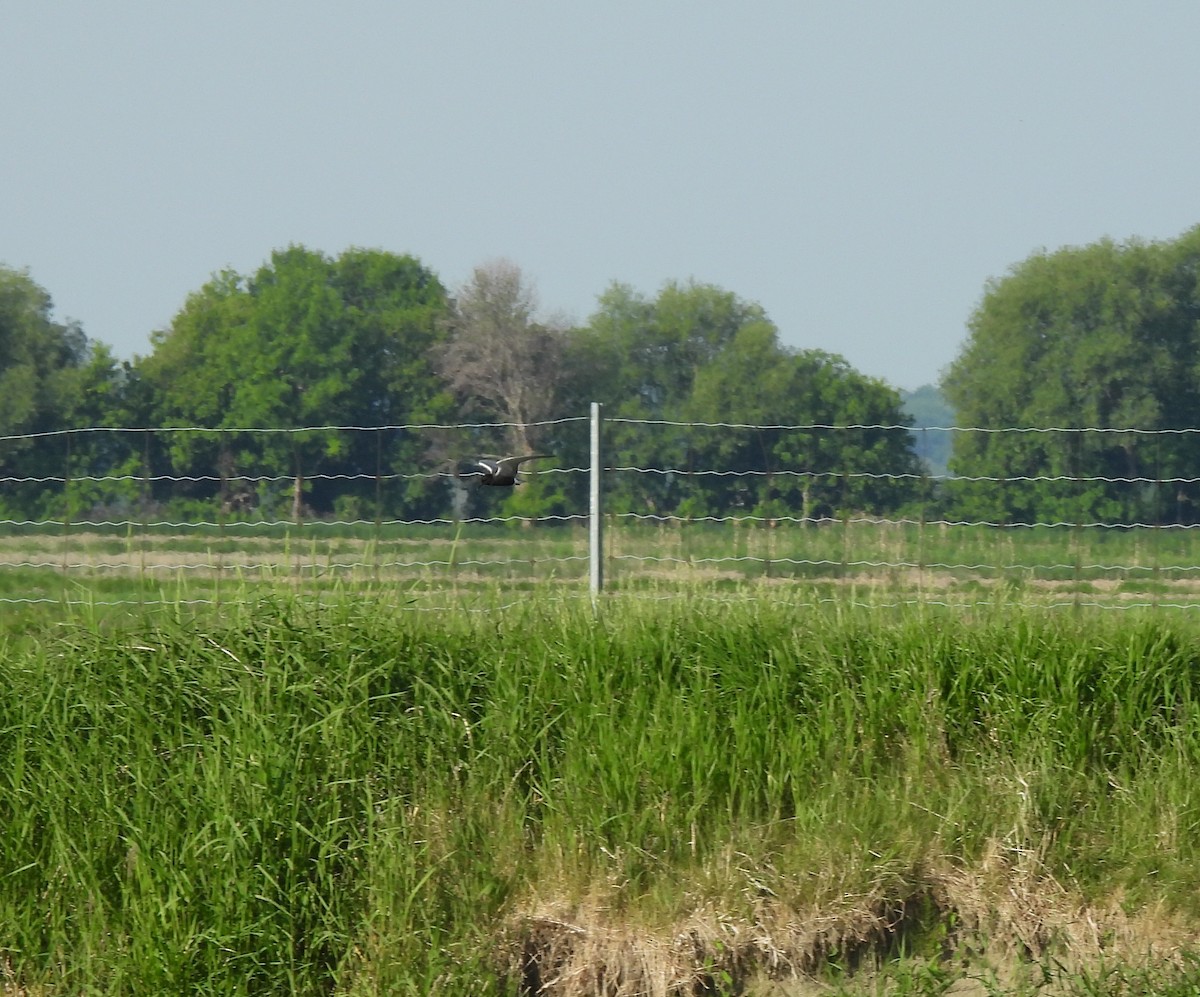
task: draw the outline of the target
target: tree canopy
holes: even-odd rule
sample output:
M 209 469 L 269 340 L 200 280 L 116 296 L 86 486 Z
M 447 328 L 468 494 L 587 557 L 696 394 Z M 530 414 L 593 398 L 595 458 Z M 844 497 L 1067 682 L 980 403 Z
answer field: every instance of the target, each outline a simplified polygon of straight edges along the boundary
M 492 448 L 535 449 L 560 454 L 562 468 L 586 463 L 588 401 L 601 401 L 607 415 L 605 453 L 614 470 L 606 489 L 610 511 L 690 516 L 734 514 L 828 516 L 855 509 L 894 510 L 913 498 L 919 470 L 898 394 L 883 382 L 862 376 L 834 354 L 785 347 L 763 308 L 711 283 L 669 281 L 652 297 L 615 283 L 599 297 L 595 313 L 577 329 L 538 316 L 534 287 L 516 265 L 501 260 L 477 268 L 453 297 L 417 258 L 354 248 L 335 258 L 299 245 L 275 252 L 253 274 L 221 271 L 188 297 L 167 328 L 152 334 L 150 354 L 119 366 L 106 349 L 88 343 L 78 326 L 53 323 L 48 296 L 22 274 L 7 273 L 0 285 L 0 377 L 11 389 L 0 395 L 0 421 L 11 431 L 105 423 L 127 432 L 75 441 L 46 458 L 58 475 L 66 468 L 74 508 L 113 513 L 168 506 L 179 515 L 222 513 L 263 517 L 438 517 L 456 511 L 535 515 L 575 513 L 586 504 L 586 476 L 529 472 L 526 485 L 503 498 L 476 495 L 464 505 L 448 478 L 430 477 L 452 457 Z M 503 435 L 480 424 L 504 424 Z
M 898 393 L 881 382 L 856 373 L 842 357 L 816 350 L 793 350 L 781 345 L 777 329 L 760 307 L 712 285 L 671 282 L 652 301 L 619 284 L 611 286 L 578 343 L 594 394 L 618 418 L 660 420 L 661 426 L 617 424 L 609 429 L 609 448 L 618 463 L 660 468 L 662 473 L 624 473 L 611 489 L 617 507 L 650 514 L 725 515 L 741 511 L 770 517 L 783 515 L 828 516 L 854 508 L 896 509 L 918 493 L 911 477 L 920 473 L 909 435 L 902 430 L 828 430 L 779 427 L 849 425 L 906 426 Z
M 53 433 L 84 425 L 122 424 L 125 414 L 119 401 L 123 374 L 108 347 L 88 340 L 78 322 L 61 323 L 54 319 L 52 298 L 26 271 L 0 267 L 0 436 Z M 35 450 L 31 439 L 0 442 L 0 472 L 12 477 L 34 479 L 76 475 L 91 470 L 91 455 L 86 441 L 74 443 L 66 438 L 50 440 Z M 63 505 L 65 491 L 36 480 L 9 483 L 0 505 L 16 516 L 18 507 L 27 515 L 42 515 Z M 107 452 L 108 466 L 119 462 L 119 456 Z
M 28 272 L 0 267 L 0 434 L 7 435 L 61 429 L 71 425 L 76 418 L 89 412 L 89 403 L 94 400 L 85 388 L 96 369 L 111 363 L 111 352 L 89 341 L 77 322 L 65 323 L 54 321 L 51 295 L 33 281 Z
M 167 329 L 152 336 L 153 352 L 139 364 L 139 374 L 152 388 L 161 425 L 226 429 L 252 427 L 287 429 L 321 425 L 371 427 L 436 421 L 451 413 L 451 400 L 432 365 L 432 351 L 441 338 L 447 304 L 445 291 L 437 277 L 413 257 L 353 248 L 334 259 L 301 246 L 278 251 L 252 277 L 224 271 L 191 296 Z M 177 438 L 173 456 L 179 468 L 203 461 L 231 476 L 250 465 L 292 475 L 291 510 L 298 515 L 303 501 L 325 510 L 330 503 L 318 493 L 301 494 L 306 476 L 374 473 L 381 459 L 381 442 L 367 434 L 349 433 L 309 439 L 297 435 L 235 440 L 224 435 Z M 390 432 L 383 447 L 389 460 L 414 462 L 422 458 L 419 440 Z M 417 498 L 416 485 L 402 487 L 409 499 Z
M 996 430 L 1017 427 L 1060 427 L 1064 432 L 957 433 L 951 469 L 959 475 L 989 480 L 956 482 L 953 494 L 963 515 L 1007 521 L 1196 521 L 1200 494 L 1193 483 L 1160 484 L 1163 478 L 1194 478 L 1197 442 L 1193 434 L 1151 436 L 1122 430 L 1169 430 L 1200 426 L 1200 380 L 1196 378 L 1200 341 L 1200 231 L 1199 227 L 1168 243 L 1103 241 L 1032 256 L 990 284 L 968 323 L 969 337 L 941 385 L 962 426 Z M 1003 479 L 1053 478 L 1025 483 L 1019 488 L 1004 487 Z

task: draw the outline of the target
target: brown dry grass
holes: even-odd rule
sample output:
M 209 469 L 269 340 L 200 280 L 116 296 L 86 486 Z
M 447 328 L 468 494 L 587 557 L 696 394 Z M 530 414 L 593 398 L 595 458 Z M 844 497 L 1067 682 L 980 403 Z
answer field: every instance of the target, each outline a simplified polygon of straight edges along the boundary
M 730 917 L 711 905 L 700 906 L 672 924 L 652 925 L 632 921 L 603 899 L 529 898 L 512 920 L 506 940 L 508 977 L 520 981 L 521 992 L 556 997 L 680 997 L 714 992 L 795 997 L 830 991 L 827 972 L 831 966 L 869 981 L 882 962 L 914 946 L 956 978 L 953 993 L 983 992 L 980 975 L 1014 985 L 1049 959 L 1063 973 L 1093 970 L 1102 963 L 1169 965 L 1200 942 L 1200 933 L 1159 906 L 1129 914 L 1116 896 L 1102 906 L 1087 903 L 1048 874 L 1035 854 L 996 842 L 977 869 L 959 869 L 948 863 L 924 871 L 923 882 L 904 898 L 879 890 L 807 909 L 793 909 L 768 896 L 755 902 L 752 916 Z M 1043 980 L 1041 993 L 1055 993 Z

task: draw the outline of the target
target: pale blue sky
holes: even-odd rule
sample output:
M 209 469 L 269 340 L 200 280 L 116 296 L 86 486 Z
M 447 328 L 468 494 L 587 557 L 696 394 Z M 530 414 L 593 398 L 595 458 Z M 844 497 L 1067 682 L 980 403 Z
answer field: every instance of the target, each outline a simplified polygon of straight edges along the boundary
M 583 321 L 608 283 L 619 279 L 652 296 L 668 279 L 710 281 L 764 306 L 789 345 L 841 353 L 859 370 L 908 389 L 933 380 L 958 351 L 986 281 L 1037 250 L 1113 237 L 1173 238 L 1200 221 L 1200 4 L 1189 2 L 823 2 L 473 2 L 161 2 L 4 0 L 0 61 L 0 263 L 24 268 L 53 295 L 59 320 L 73 319 L 123 357 L 149 352 L 148 333 L 168 324 L 189 293 L 226 266 L 250 273 L 275 249 L 299 242 L 334 256 L 352 245 L 414 253 L 453 288 L 478 264 L 502 255 L 518 263 L 537 285 L 544 309 Z

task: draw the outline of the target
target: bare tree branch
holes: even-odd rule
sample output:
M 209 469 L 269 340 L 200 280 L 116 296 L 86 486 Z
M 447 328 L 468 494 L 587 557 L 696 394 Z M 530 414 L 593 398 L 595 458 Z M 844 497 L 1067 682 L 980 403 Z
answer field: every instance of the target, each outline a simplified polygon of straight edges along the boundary
M 438 359 L 441 372 L 464 408 L 477 408 L 501 421 L 516 424 L 508 435 L 513 452 L 530 452 L 538 433 L 529 431 L 529 424 L 553 417 L 564 376 L 563 328 L 536 322 L 537 299 L 535 290 L 515 263 L 499 259 L 476 268 L 453 302 L 450 339 Z

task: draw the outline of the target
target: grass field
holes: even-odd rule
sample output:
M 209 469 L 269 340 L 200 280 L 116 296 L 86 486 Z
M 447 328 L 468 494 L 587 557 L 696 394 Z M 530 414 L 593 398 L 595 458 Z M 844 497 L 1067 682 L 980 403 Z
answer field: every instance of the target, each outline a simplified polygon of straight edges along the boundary
M 710 522 L 654 524 L 615 518 L 606 529 L 603 549 L 607 588 L 618 591 L 675 591 L 681 586 L 753 591 L 754 596 L 796 601 L 881 604 L 926 601 L 964 607 L 993 601 L 1075 605 L 1200 607 L 1200 531 L 1179 528 L 1015 527 L 853 520 L 768 526 Z M 389 592 L 404 586 L 416 601 L 432 592 L 435 604 L 504 586 L 512 590 L 554 583 L 559 594 L 586 586 L 589 559 L 587 531 L 583 524 L 351 524 L 314 521 L 302 524 L 94 525 L 9 526 L 0 538 L 0 598 L 114 601 L 122 591 L 139 603 L 162 600 L 164 591 L 197 602 L 221 602 L 227 592 L 240 596 L 249 585 L 325 591 L 336 584 L 359 590 L 382 585 Z
M 77 580 L 79 600 L 9 605 L 0 660 L 0 968 L 8 994 L 654 994 L 973 993 L 1192 994 L 1200 983 L 1200 838 L 1200 627 L 1189 613 L 1064 611 L 992 600 L 964 610 L 919 603 L 889 609 L 747 597 L 724 602 L 715 583 L 615 592 L 600 605 L 504 573 L 456 609 L 434 609 L 408 577 L 280 584 L 294 576 L 227 577 L 219 604 L 190 602 L 197 577 L 99 569 Z M 6 590 L 47 577 L 62 591 L 63 567 L 7 567 Z M 105 557 L 132 560 L 150 547 L 108 536 Z

